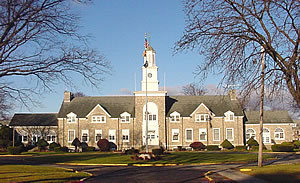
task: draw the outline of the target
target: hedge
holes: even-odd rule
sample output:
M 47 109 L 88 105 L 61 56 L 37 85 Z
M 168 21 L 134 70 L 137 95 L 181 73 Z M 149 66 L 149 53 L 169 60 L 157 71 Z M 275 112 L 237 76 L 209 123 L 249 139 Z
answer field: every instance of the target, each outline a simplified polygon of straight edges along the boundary
M 130 149 L 125 150 L 125 152 L 123 152 L 127 155 L 131 155 L 140 153 L 139 152 L 139 150 L 137 149 L 132 148 Z
M 207 151 L 217 151 L 221 150 L 218 145 L 207 145 L 206 147 Z
M 235 146 L 235 149 L 238 150 L 246 150 L 248 148 L 245 146 Z
M 163 153 L 163 149 L 161 148 L 157 148 L 159 149 L 152 149 L 152 154 L 157 155 L 162 155 Z
M 55 147 L 54 150 L 56 152 L 68 152 L 69 151 L 68 147 L 64 146 L 62 147 Z
M 194 142 L 190 144 L 190 147 L 194 149 L 195 150 L 202 150 L 206 148 L 206 146 L 201 142 Z
M 273 145 L 272 144 L 271 148 L 273 152 L 293 152 L 294 150 L 294 145 L 277 144 Z
M 23 146 L 19 146 L 13 147 L 14 146 L 9 146 L 7 149 L 8 153 L 14 155 L 21 154 L 23 148 L 21 147 Z

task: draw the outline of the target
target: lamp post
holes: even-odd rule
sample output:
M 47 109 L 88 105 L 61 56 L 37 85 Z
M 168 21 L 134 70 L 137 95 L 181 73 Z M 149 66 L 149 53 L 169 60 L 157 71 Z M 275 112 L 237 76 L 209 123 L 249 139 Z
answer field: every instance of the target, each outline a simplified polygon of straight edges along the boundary
M 147 70 L 148 64 L 147 60 L 146 60 L 144 65 L 146 74 L 145 76 L 146 78 L 146 88 L 145 86 L 146 90 L 145 89 L 146 93 L 145 97 L 146 111 L 146 136 L 145 134 L 146 140 L 146 145 L 145 143 L 146 147 L 146 153 L 150 152 L 149 151 L 148 144 L 148 107 L 147 102 L 148 104 L 147 91 Z

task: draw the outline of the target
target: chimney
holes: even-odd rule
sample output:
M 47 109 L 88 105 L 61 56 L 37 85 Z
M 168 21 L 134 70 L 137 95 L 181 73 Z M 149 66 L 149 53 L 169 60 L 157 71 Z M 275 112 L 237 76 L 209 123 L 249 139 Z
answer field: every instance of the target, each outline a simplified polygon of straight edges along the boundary
M 237 100 L 236 94 L 236 90 L 234 89 L 233 89 L 229 91 L 228 94 L 229 95 L 231 100 Z
M 65 91 L 64 94 L 64 102 L 71 102 L 71 101 L 73 98 L 73 94 L 71 92 L 67 91 Z

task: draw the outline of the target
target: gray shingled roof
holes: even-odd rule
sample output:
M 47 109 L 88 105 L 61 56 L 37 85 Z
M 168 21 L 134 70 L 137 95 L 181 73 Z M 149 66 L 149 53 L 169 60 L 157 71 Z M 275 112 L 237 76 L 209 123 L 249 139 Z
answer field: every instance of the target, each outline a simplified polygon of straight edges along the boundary
M 15 113 L 9 124 L 9 126 L 57 126 L 57 113 Z
M 264 123 L 293 123 L 293 121 L 290 116 L 289 117 L 288 111 L 264 111 L 263 116 L 264 114 L 263 119 Z M 245 111 L 246 119 L 246 124 L 259 124 L 260 120 L 260 116 L 259 111 Z
M 135 116 L 135 112 L 134 107 L 135 107 L 134 96 L 103 96 L 99 97 L 75 97 L 72 101 L 68 103 L 68 102 L 63 103 L 58 114 L 59 119 L 64 117 L 71 112 L 75 113 L 78 117 L 82 117 L 83 118 L 87 116 L 91 111 L 93 108 L 99 104 L 110 114 L 112 118 L 119 118 L 121 113 L 126 112 L 130 113 L 133 117 Z
M 244 116 L 243 111 L 238 101 L 239 100 L 231 100 L 229 95 L 217 95 L 213 96 L 207 95 L 203 95 L 205 96 L 171 96 L 167 97 L 166 102 L 166 108 L 167 116 L 170 116 L 171 113 L 175 111 L 179 112 L 181 116 L 187 117 L 202 103 L 207 107 L 217 116 L 224 116 L 224 113 L 230 110 L 231 111 L 237 116 Z

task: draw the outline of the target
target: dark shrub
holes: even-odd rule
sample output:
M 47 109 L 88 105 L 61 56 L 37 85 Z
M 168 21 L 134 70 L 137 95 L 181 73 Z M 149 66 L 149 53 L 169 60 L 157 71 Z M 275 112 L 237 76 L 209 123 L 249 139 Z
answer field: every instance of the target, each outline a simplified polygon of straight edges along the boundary
M 117 145 L 115 143 L 111 142 L 109 142 L 109 150 L 113 151 L 117 150 Z
M 12 143 L 10 143 L 11 141 L 7 139 L 0 139 L 0 148 L 6 149 L 8 146 L 12 145 Z
M 22 151 L 22 147 L 20 146 L 12 147 L 14 146 L 9 146 L 7 149 L 8 153 L 14 155 L 21 154 Z
M 81 145 L 81 142 L 80 141 L 77 137 L 73 140 L 71 145 L 74 146 L 75 146 L 75 152 L 78 152 L 78 147 L 82 146 Z
M 37 145 L 39 150 L 42 151 L 40 150 L 45 150 L 48 145 L 49 145 L 47 141 L 44 139 L 40 139 L 39 141 L 38 139 Z
M 232 149 L 235 147 L 230 143 L 232 142 L 230 142 L 226 139 L 220 144 L 223 148 L 228 149 Z
M 235 149 L 238 150 L 246 150 L 248 148 L 245 146 L 235 146 Z
M 87 152 L 88 144 L 86 142 L 82 142 L 80 146 L 82 148 L 82 152 Z
M 253 151 L 258 151 L 259 150 L 259 146 L 253 146 L 249 149 Z M 263 146 L 263 150 L 267 150 L 266 146 L 264 144 Z
M 182 151 L 182 146 L 177 146 L 177 150 L 180 151 Z
M 99 146 L 100 151 L 105 151 L 103 152 L 109 151 L 109 141 L 106 139 L 100 139 L 97 143 L 98 148 Z
M 164 151 L 163 152 L 163 148 L 159 148 L 155 149 L 152 149 L 152 154 L 157 155 L 162 155 Z
M 123 152 L 127 155 L 131 155 L 140 153 L 139 152 L 139 150 L 138 149 L 134 149 L 133 147 L 130 149 L 125 150 L 125 152 Z
M 190 147 L 194 149 L 195 150 L 202 150 L 206 148 L 206 146 L 201 142 L 194 142 L 190 144 Z
M 218 145 L 207 145 L 206 148 L 208 151 L 217 151 L 221 150 Z
M 62 147 L 55 147 L 54 150 L 56 152 L 68 152 L 69 151 L 68 147 L 64 146 Z
M 92 147 L 90 146 L 86 148 L 86 152 L 91 152 L 95 151 L 95 147 Z
M 258 146 L 259 145 L 257 141 L 252 137 L 245 143 L 249 144 L 247 145 L 251 147 L 254 146 Z
M 61 145 L 55 142 L 52 142 L 49 146 L 49 150 L 52 151 L 54 151 L 54 148 L 59 147 L 61 147 Z
M 282 144 L 274 144 L 276 145 L 272 145 L 271 148 L 273 152 L 293 152 L 294 150 L 294 145 L 290 145 L 286 144 L 288 145 Z
M 54 147 L 53 151 L 54 150 L 56 152 L 62 152 L 61 149 L 61 147 Z

